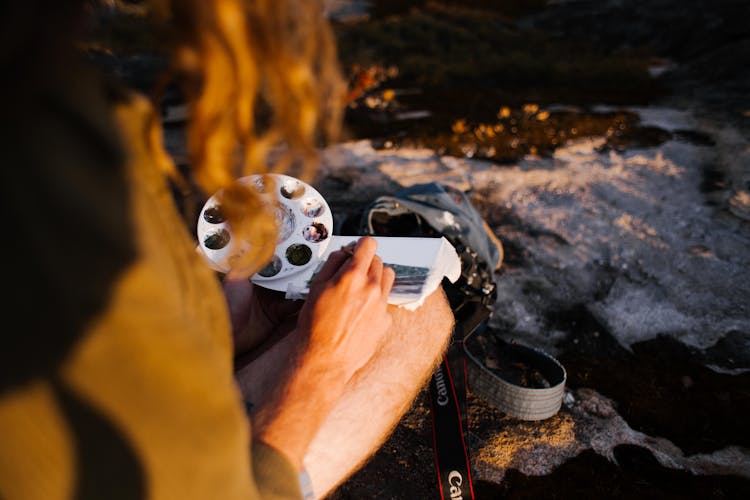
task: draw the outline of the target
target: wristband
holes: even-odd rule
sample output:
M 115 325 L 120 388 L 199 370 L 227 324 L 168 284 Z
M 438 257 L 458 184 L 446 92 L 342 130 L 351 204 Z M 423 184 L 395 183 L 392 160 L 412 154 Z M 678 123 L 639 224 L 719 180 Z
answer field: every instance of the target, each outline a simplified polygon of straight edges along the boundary
M 303 468 L 298 474 L 298 479 L 302 495 L 303 500 L 314 500 L 315 498 L 313 491 L 311 479 L 307 471 Z

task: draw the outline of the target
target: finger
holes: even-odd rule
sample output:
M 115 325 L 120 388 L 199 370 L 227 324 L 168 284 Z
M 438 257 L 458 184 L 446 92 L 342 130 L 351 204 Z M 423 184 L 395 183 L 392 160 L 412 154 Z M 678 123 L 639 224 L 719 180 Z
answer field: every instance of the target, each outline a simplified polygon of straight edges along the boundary
M 369 269 L 377 249 L 377 243 L 375 239 L 370 237 L 363 237 L 356 244 L 351 260 L 351 266 L 366 273 Z
M 354 250 L 358 242 L 358 240 L 354 240 L 356 241 L 352 241 L 347 244 L 343 246 L 342 246 L 340 250 L 346 253 L 351 256 L 354 252 Z
M 368 270 L 368 277 L 370 278 L 370 282 L 380 284 L 382 280 L 383 268 L 383 264 L 382 260 L 379 256 L 375 255 L 372 260 L 370 266 Z
M 351 255 L 341 250 L 330 253 L 325 263 L 315 278 L 314 282 L 322 282 L 330 280 L 349 259 L 350 259 Z
M 393 285 L 395 281 L 395 271 L 391 267 L 385 266 L 384 267 L 381 280 L 381 289 L 384 296 L 388 296 L 392 289 Z

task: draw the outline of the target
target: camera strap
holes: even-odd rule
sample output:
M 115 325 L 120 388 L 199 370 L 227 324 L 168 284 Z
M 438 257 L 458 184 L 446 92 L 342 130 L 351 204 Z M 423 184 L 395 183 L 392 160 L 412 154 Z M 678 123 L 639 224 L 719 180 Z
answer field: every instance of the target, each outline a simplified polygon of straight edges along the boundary
M 460 386 L 456 392 L 457 385 L 451 374 L 450 363 L 446 356 L 433 375 L 430 385 L 431 404 L 433 435 L 433 443 L 440 496 L 444 500 L 453 500 L 460 499 L 465 500 L 474 499 L 470 470 L 470 461 L 467 448 L 464 439 L 464 422 L 461 417 L 462 413 L 457 392 L 461 392 Z
M 456 322 L 451 343 L 441 363 L 433 374 L 429 386 L 432 420 L 433 446 L 441 500 L 474 500 L 474 496 L 469 451 L 466 442 L 468 434 L 467 388 L 466 383 L 466 360 L 463 343 L 466 336 L 485 323 L 490 313 L 489 309 L 479 301 L 467 301 L 454 311 Z

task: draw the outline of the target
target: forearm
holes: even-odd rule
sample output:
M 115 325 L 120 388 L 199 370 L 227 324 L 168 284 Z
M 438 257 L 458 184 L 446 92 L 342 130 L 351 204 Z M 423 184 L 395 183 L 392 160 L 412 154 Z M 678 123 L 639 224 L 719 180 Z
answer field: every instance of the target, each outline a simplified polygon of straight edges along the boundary
M 339 400 L 350 377 L 346 372 L 328 361 L 332 357 L 315 346 L 310 346 L 298 353 L 296 361 L 288 364 L 293 368 L 287 370 L 272 399 L 261 406 L 253 415 L 253 432 L 255 438 L 273 447 L 283 453 L 296 468 L 301 469 L 302 459 L 315 435 L 330 412 Z M 289 335 L 295 336 L 302 345 L 306 344 L 300 332 L 296 330 Z
M 310 443 L 333 408 L 339 400 L 353 375 L 370 360 L 379 347 L 392 321 L 387 311 L 387 298 L 395 277 L 393 271 L 384 267 L 381 259 L 375 255 L 376 243 L 372 238 L 364 238 L 358 242 L 352 253 L 340 251 L 332 253 L 317 276 L 307 300 L 300 311 L 296 327 L 284 340 L 296 349 L 289 350 L 286 359 L 277 359 L 278 364 L 268 366 L 281 382 L 263 391 L 269 396 L 258 401 L 262 406 L 253 415 L 254 437 L 274 447 L 286 455 L 293 464 L 300 469 Z M 267 378 L 268 372 L 261 377 Z

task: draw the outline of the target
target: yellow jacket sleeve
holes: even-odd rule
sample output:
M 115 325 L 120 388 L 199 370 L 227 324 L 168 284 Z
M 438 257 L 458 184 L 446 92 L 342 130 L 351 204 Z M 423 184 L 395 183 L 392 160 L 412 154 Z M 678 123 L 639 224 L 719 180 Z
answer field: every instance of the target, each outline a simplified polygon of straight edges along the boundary
M 249 424 L 233 377 L 230 326 L 218 280 L 195 251 L 195 243 L 176 209 L 164 175 L 153 109 L 145 99 L 102 84 L 97 75 L 77 67 L 44 87 L 25 89 L 9 107 L 10 120 L 17 126 L 0 140 L 9 164 L 3 167 L 2 193 L 6 210 L 15 210 L 19 239 L 9 244 L 19 263 L 9 274 L 16 292 L 8 304 L 21 319 L 19 327 L 6 332 L 0 398 L 0 499 L 53 499 L 74 498 L 222 499 L 301 498 L 295 469 L 278 451 L 251 442 Z

